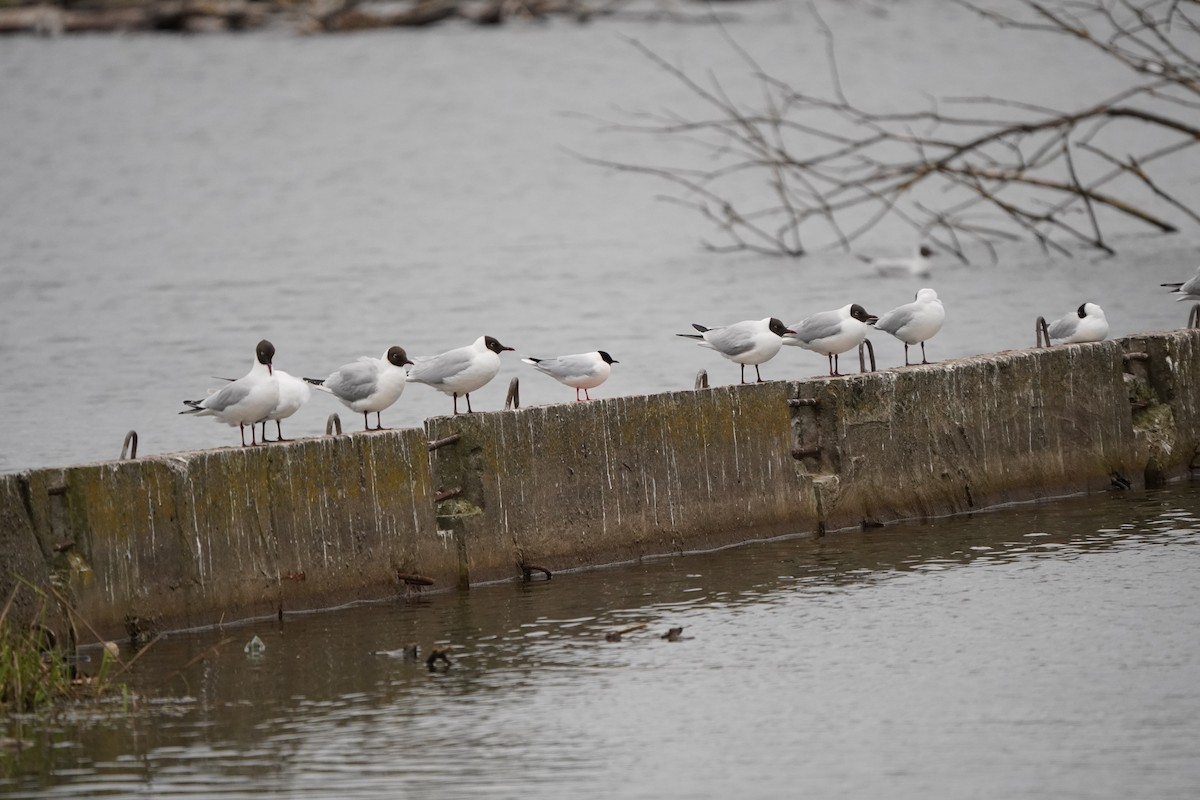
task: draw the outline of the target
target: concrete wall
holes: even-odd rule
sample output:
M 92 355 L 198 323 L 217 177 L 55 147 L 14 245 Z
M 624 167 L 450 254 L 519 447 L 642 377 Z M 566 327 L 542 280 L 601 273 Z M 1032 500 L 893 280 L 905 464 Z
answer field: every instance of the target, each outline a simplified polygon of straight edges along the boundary
M 807 532 L 962 511 L 1012 500 L 1165 480 L 1188 474 L 1200 440 L 1200 331 L 1179 331 L 1087 345 L 1010 352 L 844 378 L 736 386 L 428 420 L 424 429 L 317 438 L 253 449 L 229 448 L 2 476 L 0 489 L 0 590 L 7 592 L 18 575 L 43 586 L 51 569 L 67 579 L 80 613 L 105 635 L 118 635 L 131 615 L 143 628 L 187 626 L 388 596 L 406 590 L 395 576 L 409 572 L 429 577 L 437 588 L 515 576 L 531 565 L 556 570 L 729 543 L 772 534 Z M 429 441 L 456 438 L 430 452 Z

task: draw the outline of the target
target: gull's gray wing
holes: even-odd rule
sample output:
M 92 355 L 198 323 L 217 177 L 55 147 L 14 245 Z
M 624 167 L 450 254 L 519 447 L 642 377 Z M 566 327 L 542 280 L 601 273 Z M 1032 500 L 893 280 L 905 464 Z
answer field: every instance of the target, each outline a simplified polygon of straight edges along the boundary
M 324 386 L 336 396 L 348 402 L 353 402 L 365 399 L 375 392 L 378 382 L 378 364 L 376 360 L 368 357 L 343 366 L 325 380 Z
M 875 328 L 894 335 L 902 328 L 911 323 L 915 316 L 917 309 L 910 303 L 891 310 L 880 317 L 874 324 Z
M 591 354 L 580 354 L 543 359 L 537 362 L 535 366 L 539 370 L 555 378 L 589 377 L 595 375 L 597 371 L 597 359 Z
M 469 348 L 461 348 L 438 355 L 429 357 L 417 357 L 409 371 L 408 380 L 414 382 L 418 382 L 433 386 L 437 386 L 468 368 L 472 361 L 472 354 Z
M 754 345 L 754 333 L 750 326 L 739 324 L 711 329 L 704 334 L 706 341 L 719 352 L 727 356 L 734 356 L 743 354 L 753 349 Z
M 1081 319 L 1076 313 L 1072 313 L 1051 323 L 1048 328 L 1049 336 L 1053 339 L 1067 338 L 1076 332 Z
M 785 335 L 785 339 L 792 338 L 803 342 L 808 343 L 839 334 L 841 327 L 842 318 L 840 313 L 836 311 L 826 311 L 814 315 L 804 320 L 797 325 L 787 326 L 795 332 L 794 336 Z
M 229 384 L 204 399 L 200 404 L 202 408 L 216 412 L 221 412 L 244 400 L 250 394 L 250 386 L 245 382 L 239 380 Z
M 1179 293 L 1186 294 L 1200 295 L 1200 272 L 1184 283 L 1182 285 L 1178 290 Z

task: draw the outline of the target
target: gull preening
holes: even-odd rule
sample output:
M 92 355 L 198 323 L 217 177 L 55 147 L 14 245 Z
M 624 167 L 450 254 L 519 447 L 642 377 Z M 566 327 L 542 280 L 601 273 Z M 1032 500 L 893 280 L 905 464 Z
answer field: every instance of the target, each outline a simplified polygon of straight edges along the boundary
M 252 432 L 252 445 L 258 445 L 255 435 L 255 425 L 267 418 L 277 405 L 279 398 L 279 385 L 273 373 L 272 362 L 275 352 L 273 344 L 263 338 L 256 347 L 254 363 L 248 373 L 201 400 L 184 400 L 185 405 L 190 407 L 178 413 L 213 417 L 231 426 L 238 425 L 241 433 L 242 447 L 246 446 L 244 439 L 244 427 L 250 424 Z
M 863 306 L 854 303 L 835 310 L 820 312 L 790 326 L 793 330 L 783 337 L 783 344 L 799 347 L 826 355 L 829 361 L 829 376 L 840 376 L 838 369 L 838 355 L 861 345 L 866 338 L 869 324 L 875 322 L 877 318 L 866 311 Z
M 929 258 L 934 252 L 928 245 L 920 244 L 916 248 L 912 256 L 906 258 L 896 257 L 868 258 L 859 256 L 865 261 L 881 276 L 894 277 L 928 277 L 931 272 Z
M 1187 301 L 1189 300 L 1200 301 L 1200 268 L 1198 268 L 1196 274 L 1185 282 L 1165 283 L 1160 285 L 1174 290 L 1170 293 L 1177 296 L 1177 301 Z
M 398 400 L 404 391 L 407 376 L 405 365 L 412 364 L 403 348 L 398 346 L 391 346 L 382 358 L 363 356 L 354 361 L 340 367 L 325 379 L 303 378 L 306 382 L 336 397 L 351 410 L 362 413 L 364 417 L 364 430 L 382 430 L 380 414 Z M 375 428 L 370 428 L 368 413 L 376 412 L 377 424 Z
M 921 344 L 922 364 L 928 364 L 925 349 L 925 342 L 941 331 L 945 318 L 945 309 L 935 290 L 931 288 L 922 288 L 917 293 L 914 301 L 893 309 L 878 317 L 874 324 L 875 328 L 889 333 L 904 343 L 905 366 L 909 366 L 909 357 L 908 352 L 910 345 Z
M 699 340 L 696 344 L 716 351 L 726 358 L 741 365 L 741 383 L 745 384 L 744 369 L 747 364 L 755 367 L 757 382 L 762 382 L 759 366 L 772 358 L 778 353 L 783 342 L 783 335 L 793 333 L 777 318 L 769 317 L 761 320 L 749 320 L 722 327 L 711 328 L 692 323 L 699 334 L 676 334 L 680 337 Z
M 611 364 L 620 363 L 603 350 L 585 353 L 548 358 L 527 357 L 522 359 L 523 362 L 533 365 L 537 370 L 576 390 L 576 402 L 580 401 L 579 391 L 583 390 L 585 399 L 590 401 L 589 389 L 598 387 L 610 376 Z
M 457 400 L 460 395 L 465 396 L 467 403 L 467 413 L 473 413 L 469 395 L 491 381 L 499 371 L 501 364 L 498 353 L 514 349 L 503 345 L 494 336 L 481 336 L 472 344 L 429 357 L 417 357 L 413 367 L 408 376 L 408 381 L 425 384 L 454 397 L 454 414 L 458 415 Z
M 1051 340 L 1061 340 L 1062 344 L 1096 342 L 1106 339 L 1109 327 L 1104 311 L 1096 303 L 1086 302 L 1079 306 L 1077 310 L 1051 323 L 1047 329 Z

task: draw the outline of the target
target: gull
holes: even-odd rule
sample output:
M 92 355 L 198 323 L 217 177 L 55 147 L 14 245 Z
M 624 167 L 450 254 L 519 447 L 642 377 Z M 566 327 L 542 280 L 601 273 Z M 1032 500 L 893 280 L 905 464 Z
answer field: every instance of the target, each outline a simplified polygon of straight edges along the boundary
M 263 443 L 274 441 L 280 442 L 289 441 L 282 436 L 280 421 L 293 415 L 311 397 L 312 387 L 306 380 L 292 375 L 282 370 L 272 368 L 272 372 L 279 386 L 279 397 L 274 409 L 261 421 L 263 426 L 261 439 Z M 277 440 L 268 440 L 266 436 L 266 423 L 269 419 L 277 422 Z M 220 378 L 219 380 L 234 381 L 230 378 Z
M 916 294 L 914 302 L 899 306 L 880 316 L 874 323 L 874 328 L 887 332 L 903 342 L 905 351 L 905 366 L 909 365 L 908 348 L 912 345 L 920 343 L 922 355 L 922 364 L 928 364 L 925 352 L 925 342 L 941 331 L 945 318 L 944 306 L 933 288 L 922 288 Z
M 1200 268 L 1198 268 L 1196 274 L 1191 278 L 1185 282 L 1164 283 L 1160 285 L 1174 290 L 1171 294 L 1178 295 L 1177 301 L 1200 300 Z
M 595 388 L 604 382 L 610 376 L 611 364 L 618 363 L 608 352 L 602 350 L 585 353 L 548 358 L 527 357 L 522 359 L 523 362 L 533 365 L 537 370 L 568 386 L 576 389 L 576 402 L 580 401 L 579 393 L 582 388 L 585 400 L 590 400 L 589 389 Z
M 701 340 L 696 344 L 716 351 L 726 358 L 741 365 L 741 383 L 745 385 L 744 366 L 755 365 L 757 382 L 763 382 L 759 370 L 759 365 L 771 359 L 778 353 L 783 342 L 782 335 L 793 333 L 777 318 L 769 317 L 759 320 L 748 320 L 722 327 L 711 328 L 692 323 L 699 334 L 676 334 L 680 337 Z
M 255 425 L 259 422 L 265 420 L 275 407 L 279 398 L 279 385 L 273 374 L 272 362 L 275 352 L 273 344 L 264 338 L 256 346 L 254 363 L 248 373 L 201 400 L 185 400 L 184 404 L 190 407 L 178 413 L 215 417 L 218 421 L 239 426 L 241 432 L 242 446 L 246 446 L 244 439 L 244 426 L 250 423 L 252 431 L 252 445 L 258 444 L 255 438 Z
M 363 356 L 352 362 L 343 365 L 325 379 L 303 378 L 306 382 L 332 394 L 351 410 L 362 413 L 364 417 L 364 430 L 382 430 L 380 413 L 399 399 L 406 385 L 406 364 L 412 364 L 403 348 L 398 346 L 391 346 L 381 358 Z M 369 427 L 369 412 L 376 412 L 377 424 L 375 428 Z
M 468 413 L 473 413 L 470 402 L 469 394 L 487 384 L 499 371 L 501 364 L 498 353 L 514 349 L 503 345 L 494 336 L 481 336 L 472 344 L 429 357 L 418 357 L 408 376 L 408 381 L 422 383 L 452 396 L 454 400 L 454 414 L 458 415 L 457 400 L 460 395 L 466 396 Z
M 887 257 L 871 259 L 860 256 L 860 258 L 872 266 L 879 275 L 891 277 L 909 276 L 918 277 L 929 277 L 931 270 L 928 258 L 933 255 L 933 250 L 926 245 L 922 244 L 915 249 L 913 256 L 907 258 Z
M 1051 323 L 1047 329 L 1050 339 L 1059 339 L 1064 344 L 1102 341 L 1108 334 L 1109 326 L 1104 312 L 1097 304 L 1086 302 L 1079 306 L 1077 310 Z
M 837 367 L 837 356 L 862 344 L 868 332 L 868 324 L 876 321 L 876 317 L 869 314 L 860 304 L 847 304 L 840 309 L 816 313 L 797 324 L 790 326 L 794 331 L 783 337 L 783 344 L 800 347 L 827 355 L 829 362 L 830 376 L 840 376 Z

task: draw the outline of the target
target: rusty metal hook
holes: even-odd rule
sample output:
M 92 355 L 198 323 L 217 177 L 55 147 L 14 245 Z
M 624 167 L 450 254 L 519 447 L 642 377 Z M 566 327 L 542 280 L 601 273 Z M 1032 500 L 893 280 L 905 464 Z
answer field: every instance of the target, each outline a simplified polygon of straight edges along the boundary
M 1035 347 L 1051 347 L 1051 342 L 1048 329 L 1048 325 L 1044 317 L 1040 316 L 1036 320 L 1035 325 L 1036 343 Z
M 860 365 L 860 372 L 866 372 L 866 360 L 864 357 L 864 347 L 869 355 L 870 367 L 870 372 L 876 371 L 876 361 L 872 343 L 869 339 L 866 339 L 859 345 L 858 350 Z
M 519 388 L 519 378 L 515 377 L 510 381 L 505 402 L 505 410 L 520 409 Z
M 127 451 L 129 460 L 137 459 L 138 433 L 134 430 L 130 430 L 125 437 L 120 457 L 121 460 L 127 460 Z
M 342 424 L 339 415 L 336 413 L 332 413 L 327 420 L 326 431 L 326 435 L 332 435 L 335 430 L 337 435 L 341 435 L 343 431 L 342 428 Z
M 694 388 L 696 391 L 709 388 L 709 381 L 707 371 L 701 368 L 696 375 Z
M 1196 328 L 1200 328 L 1200 302 L 1192 306 L 1189 314 L 1188 327 L 1189 329 Z

